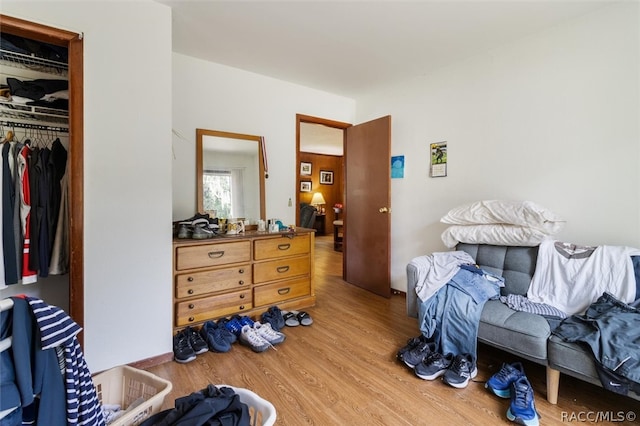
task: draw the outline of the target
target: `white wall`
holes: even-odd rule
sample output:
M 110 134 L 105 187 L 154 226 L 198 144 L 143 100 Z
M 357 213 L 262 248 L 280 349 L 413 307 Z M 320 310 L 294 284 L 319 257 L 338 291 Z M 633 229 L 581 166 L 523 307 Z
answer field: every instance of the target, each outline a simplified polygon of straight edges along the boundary
M 569 222 L 556 238 L 580 244 L 615 244 L 640 247 L 640 225 L 639 52 L 639 14 L 636 2 L 606 8 L 563 25 L 475 56 L 415 80 L 392 86 L 357 101 L 357 123 L 386 114 L 392 114 L 392 155 L 406 155 L 405 179 L 392 179 L 392 287 L 406 290 L 406 264 L 412 257 L 446 249 L 439 236 L 446 227 L 438 221 L 448 210 L 461 204 L 484 199 L 517 199 L 534 201 L 563 216 Z M 448 178 L 428 178 L 428 143 L 448 141 Z
M 266 181 L 266 213 L 268 218 L 279 218 L 286 224 L 295 223 L 296 175 L 299 167 L 295 164 L 295 151 L 296 113 L 352 123 L 355 113 L 355 104 L 354 100 L 248 72 L 174 53 L 173 58 L 173 127 L 177 134 L 173 138 L 173 219 L 178 220 L 193 216 L 196 210 L 195 179 L 195 128 L 201 128 L 264 136 L 268 161 L 269 177 Z M 292 199 L 292 207 L 288 206 L 288 199 Z
M 171 351 L 171 29 L 171 10 L 167 7 L 150 1 L 104 2 L 20 1 L 2 0 L 2 13 L 8 15 L 84 34 L 84 260 L 85 314 L 84 351 L 90 370 L 97 371 Z

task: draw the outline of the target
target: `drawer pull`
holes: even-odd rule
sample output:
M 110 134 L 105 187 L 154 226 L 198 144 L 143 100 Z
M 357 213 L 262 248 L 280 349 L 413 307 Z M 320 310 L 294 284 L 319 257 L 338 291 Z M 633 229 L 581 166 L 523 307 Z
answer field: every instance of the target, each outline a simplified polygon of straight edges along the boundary
M 285 295 L 289 293 L 290 291 L 290 287 L 286 287 L 288 288 L 284 288 L 278 289 L 278 294 L 283 295 Z
M 190 275 L 187 279 L 187 281 L 192 282 L 194 281 L 194 278 L 191 276 Z
M 243 274 L 245 272 L 244 269 L 240 269 L 239 272 L 241 274 Z
M 244 305 L 240 305 L 239 308 L 239 310 L 244 310 L 245 308 L 245 306 Z
M 239 285 L 243 285 L 244 283 L 243 279 L 242 281 L 241 279 L 239 282 Z
M 213 251 L 208 253 L 209 258 L 220 258 L 223 256 L 224 256 L 225 251 L 223 250 L 219 251 Z
M 240 296 L 240 299 L 244 299 L 245 298 L 245 294 L 240 294 L 239 298 Z
M 278 247 L 279 250 L 288 250 L 291 246 L 291 244 L 287 243 L 285 244 L 279 244 Z
M 189 304 L 188 307 L 189 309 L 193 309 L 194 308 L 194 304 Z
M 289 270 L 289 266 L 279 266 L 281 267 L 277 267 L 277 272 L 280 273 L 284 273 L 288 271 Z
M 196 319 L 193 317 L 189 317 L 188 320 L 190 322 L 192 322 Z
M 188 294 L 193 294 L 194 292 L 194 290 L 193 289 L 189 289 L 188 292 Z

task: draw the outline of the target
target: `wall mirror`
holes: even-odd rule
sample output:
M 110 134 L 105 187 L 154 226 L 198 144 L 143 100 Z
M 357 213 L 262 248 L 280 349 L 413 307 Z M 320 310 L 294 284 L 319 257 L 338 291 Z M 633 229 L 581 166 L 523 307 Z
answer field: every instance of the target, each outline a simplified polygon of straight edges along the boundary
M 241 218 L 254 222 L 260 219 L 265 219 L 265 196 L 264 139 L 260 136 L 242 134 L 203 129 L 196 129 L 196 180 L 198 211 L 202 213 L 208 212 L 212 217 L 228 219 L 236 219 Z

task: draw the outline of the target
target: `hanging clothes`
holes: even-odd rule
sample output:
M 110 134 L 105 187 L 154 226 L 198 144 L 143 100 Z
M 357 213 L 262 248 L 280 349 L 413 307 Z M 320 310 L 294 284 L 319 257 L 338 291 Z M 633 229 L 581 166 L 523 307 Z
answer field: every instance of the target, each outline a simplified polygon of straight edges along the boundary
M 21 237 L 23 242 L 22 261 L 22 284 L 31 284 L 37 282 L 37 272 L 29 267 L 29 260 L 31 255 L 30 250 L 30 213 L 31 207 L 28 163 L 28 159 L 31 153 L 28 139 L 19 153 L 18 158 L 18 176 L 20 183 L 20 205 Z
M 2 192 L 2 223 L 3 233 L 2 237 L 4 269 L 4 280 L 5 284 L 9 285 L 18 283 L 18 275 L 17 262 L 15 248 L 15 237 L 13 229 L 14 225 L 14 211 L 15 187 L 13 183 L 12 169 L 11 165 L 12 159 L 11 151 L 13 142 L 6 142 L 2 148 L 3 179 Z

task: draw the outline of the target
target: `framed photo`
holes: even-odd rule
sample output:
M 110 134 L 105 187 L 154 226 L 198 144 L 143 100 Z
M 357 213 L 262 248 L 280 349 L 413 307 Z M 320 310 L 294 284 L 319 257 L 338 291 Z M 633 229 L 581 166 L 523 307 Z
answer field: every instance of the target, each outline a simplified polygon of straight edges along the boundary
M 300 184 L 300 191 L 303 192 L 311 192 L 312 188 L 312 182 L 310 181 L 302 181 Z
M 311 175 L 312 173 L 312 163 L 306 162 L 301 162 L 300 170 L 300 174 L 303 175 Z
M 320 184 L 326 184 L 330 185 L 334 183 L 334 173 L 331 171 L 327 171 L 321 170 L 320 173 Z

